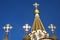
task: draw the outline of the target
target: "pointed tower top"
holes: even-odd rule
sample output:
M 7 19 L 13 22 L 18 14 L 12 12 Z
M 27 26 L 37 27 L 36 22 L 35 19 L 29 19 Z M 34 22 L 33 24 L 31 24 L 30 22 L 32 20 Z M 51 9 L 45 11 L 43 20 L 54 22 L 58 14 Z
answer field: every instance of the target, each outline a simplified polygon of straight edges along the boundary
M 34 22 L 32 27 L 32 31 L 37 31 L 39 29 L 43 31 L 44 29 L 45 31 L 45 29 L 39 17 L 39 11 L 37 7 L 40 5 L 37 3 L 33 4 L 34 7 L 35 5 L 35 11 L 34 9 L 35 17 Z

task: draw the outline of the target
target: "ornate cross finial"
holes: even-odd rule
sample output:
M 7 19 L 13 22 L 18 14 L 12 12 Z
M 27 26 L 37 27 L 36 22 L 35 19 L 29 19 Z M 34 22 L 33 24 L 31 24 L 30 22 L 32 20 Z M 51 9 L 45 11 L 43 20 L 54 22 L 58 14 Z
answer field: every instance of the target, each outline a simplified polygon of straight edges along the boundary
M 36 9 L 39 5 L 40 4 L 36 3 L 32 5 L 35 6 Z
M 22 27 L 24 28 L 27 33 L 31 27 L 31 26 L 28 25 L 28 24 L 24 24 L 26 25 Z
M 12 26 L 9 24 L 5 24 L 7 25 L 2 28 L 4 29 L 7 34 L 11 28 L 12 30 Z
M 53 33 L 54 33 L 54 29 L 56 29 L 56 27 L 52 24 L 49 26 L 47 27 L 50 28 L 52 32 Z

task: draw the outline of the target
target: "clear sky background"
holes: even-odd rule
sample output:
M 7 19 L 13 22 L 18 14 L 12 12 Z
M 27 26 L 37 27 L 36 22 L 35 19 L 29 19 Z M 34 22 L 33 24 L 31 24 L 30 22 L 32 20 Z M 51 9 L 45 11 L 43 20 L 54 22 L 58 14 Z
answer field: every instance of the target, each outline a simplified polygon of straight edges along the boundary
M 7 24 L 11 24 L 13 27 L 14 28 L 10 30 L 9 35 L 9 40 L 22 40 L 25 34 L 25 32 L 23 28 L 21 27 L 27 23 L 31 26 L 32 26 L 34 19 L 34 8 L 32 4 L 35 4 L 33 3 L 37 2 L 41 5 L 39 7 L 40 13 L 41 14 L 39 14 L 43 24 L 47 32 L 51 35 L 51 32 L 49 28 L 48 30 L 48 26 L 51 24 L 54 24 L 56 27 L 55 34 L 58 38 L 60 40 L 60 0 L 0 0 L 0 40 L 3 40 L 5 36 L 5 31 L 1 28 L 3 27 Z

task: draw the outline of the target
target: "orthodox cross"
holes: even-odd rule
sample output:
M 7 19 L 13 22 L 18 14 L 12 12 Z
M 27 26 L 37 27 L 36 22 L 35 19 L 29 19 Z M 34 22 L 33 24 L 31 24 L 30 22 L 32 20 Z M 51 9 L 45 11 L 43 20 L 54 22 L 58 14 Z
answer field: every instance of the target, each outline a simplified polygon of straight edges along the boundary
M 52 24 L 47 27 L 50 28 L 52 32 L 53 33 L 54 33 L 54 29 L 56 29 L 56 27 Z
M 36 3 L 32 5 L 35 6 L 36 9 L 39 5 L 40 4 Z
M 12 29 L 12 26 L 9 24 L 5 24 L 7 25 L 2 28 L 5 30 L 6 34 L 7 33 L 11 30 L 9 29 Z
M 27 33 L 31 27 L 32 26 L 30 26 L 27 24 L 26 24 L 22 27 L 24 28 Z

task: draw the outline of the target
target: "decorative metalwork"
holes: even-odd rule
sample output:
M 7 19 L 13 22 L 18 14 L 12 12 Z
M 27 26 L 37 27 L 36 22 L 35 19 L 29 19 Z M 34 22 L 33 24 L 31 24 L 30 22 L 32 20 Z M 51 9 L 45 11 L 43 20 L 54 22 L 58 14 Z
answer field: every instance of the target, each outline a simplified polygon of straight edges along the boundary
M 4 32 L 8 33 L 12 28 L 13 27 L 9 24 L 5 24 L 7 25 L 2 28 L 6 31 Z
M 27 33 L 31 27 L 32 26 L 30 26 L 27 24 L 26 24 L 22 27 L 24 28 Z
M 39 5 L 40 4 L 36 3 L 32 5 L 35 6 L 36 9 Z
M 51 24 L 47 27 L 51 29 L 51 30 L 53 34 L 55 30 L 53 30 L 57 28 L 52 24 Z

